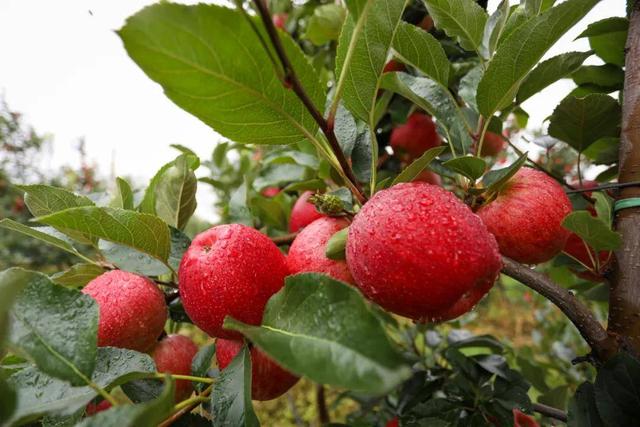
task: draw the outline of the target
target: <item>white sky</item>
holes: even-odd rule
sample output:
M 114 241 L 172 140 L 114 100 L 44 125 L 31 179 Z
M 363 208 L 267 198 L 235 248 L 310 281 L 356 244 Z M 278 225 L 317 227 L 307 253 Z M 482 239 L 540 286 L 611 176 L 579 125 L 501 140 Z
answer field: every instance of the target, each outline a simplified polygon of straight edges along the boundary
M 131 176 L 141 183 L 151 177 L 160 166 L 175 157 L 176 153 L 168 144 L 177 143 L 189 146 L 203 158 L 208 158 L 215 143 L 221 138 L 208 127 L 176 106 L 164 96 L 160 87 L 145 76 L 139 68 L 130 60 L 113 30 L 120 28 L 127 17 L 154 0 L 0 0 L 0 38 L 2 45 L 0 56 L 0 89 L 12 109 L 24 113 L 27 121 L 40 132 L 54 134 L 54 148 L 47 166 L 57 168 L 64 164 L 78 164 L 74 148 L 79 137 L 85 137 L 88 156 L 99 164 L 99 173 L 106 175 L 110 173 L 111 161 L 114 157 L 116 175 Z M 552 56 L 567 50 L 588 50 L 586 40 L 572 41 L 589 23 L 610 16 L 624 16 L 625 0 L 602 0 L 581 23 L 558 43 L 546 56 Z M 530 127 L 538 127 L 573 85 L 570 81 L 561 81 L 529 100 L 522 106 L 531 114 Z M 211 211 L 212 195 L 203 184 L 198 196 L 199 202 L 198 214 L 206 219 L 214 218 Z M 491 0 L 489 10 L 494 10 L 499 0 Z

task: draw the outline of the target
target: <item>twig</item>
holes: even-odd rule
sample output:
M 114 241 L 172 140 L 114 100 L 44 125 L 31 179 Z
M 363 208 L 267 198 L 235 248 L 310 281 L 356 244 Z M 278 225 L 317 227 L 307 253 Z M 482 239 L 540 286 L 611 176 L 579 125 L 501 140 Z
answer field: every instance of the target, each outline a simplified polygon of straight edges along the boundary
M 271 237 L 271 240 L 278 246 L 292 243 L 295 238 L 298 234 L 297 231 L 296 233 L 292 233 L 286 234 L 281 236 Z
M 591 347 L 596 357 L 601 360 L 603 356 L 610 353 L 612 342 L 603 326 L 597 321 L 591 310 L 579 301 L 572 293 L 556 284 L 545 275 L 518 263 L 510 258 L 502 257 L 503 265 L 502 272 L 515 279 L 545 297 L 560 309 L 564 314 L 576 327 L 581 335 Z
M 289 87 L 294 91 L 325 135 L 338 162 L 347 179 L 347 183 L 360 203 L 364 203 L 367 199 L 353 171 L 340 146 L 334 131 L 332 124 L 327 121 L 313 103 L 301 84 L 285 51 L 282 43 L 276 29 L 267 6 L 264 0 L 252 0 L 262 20 L 268 35 L 284 70 L 284 84 Z
M 316 389 L 316 399 L 318 414 L 318 418 L 321 425 L 329 424 L 330 420 L 329 413 L 327 407 L 325 393 L 325 389 L 323 385 L 319 384 Z
M 568 417 L 566 413 L 559 409 L 546 405 L 538 403 L 533 403 L 533 410 L 547 417 L 555 419 L 559 421 L 566 422 L 568 421 Z
M 202 403 L 202 398 L 210 395 L 214 386 L 212 384 L 203 391 L 203 392 L 192 398 L 188 399 L 189 403 L 182 407 L 176 412 L 174 413 L 164 421 L 157 426 L 159 427 L 168 427 L 178 419 L 187 413 L 191 412 L 193 409 Z

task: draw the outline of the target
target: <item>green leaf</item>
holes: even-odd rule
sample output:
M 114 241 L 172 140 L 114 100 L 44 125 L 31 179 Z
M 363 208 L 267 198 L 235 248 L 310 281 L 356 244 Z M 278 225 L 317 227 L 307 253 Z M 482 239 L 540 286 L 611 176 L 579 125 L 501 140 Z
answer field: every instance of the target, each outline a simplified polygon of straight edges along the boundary
M 191 243 L 191 239 L 183 232 L 173 227 L 169 227 L 170 231 L 170 237 L 171 241 L 170 246 L 170 251 L 168 259 L 168 265 L 174 269 L 174 271 L 178 271 L 180 263 L 182 259 L 183 255 L 189 247 Z
M 609 226 L 600 219 L 592 216 L 588 211 L 577 211 L 568 215 L 563 221 L 563 227 L 573 232 L 583 239 L 596 252 L 607 250 L 615 250 L 621 245 L 621 238 L 620 234 L 611 230 Z
M 106 240 L 133 248 L 152 256 L 165 263 L 169 254 L 170 244 L 169 228 L 161 219 L 152 215 L 114 208 L 86 207 L 80 207 L 65 210 L 46 216 L 38 218 L 38 222 L 44 223 L 66 231 L 80 232 L 92 237 Z
M 591 197 L 595 199 L 595 208 L 598 218 L 602 220 L 605 224 L 610 225 L 612 224 L 612 202 L 610 198 L 605 193 L 598 191 L 591 193 Z
M 525 10 L 529 16 L 535 16 L 537 15 L 541 12 L 543 4 L 543 0 L 525 0 L 520 2 L 524 5 Z
M 337 260 L 343 260 L 346 258 L 345 251 L 348 231 L 348 227 L 334 233 L 331 237 L 327 243 L 325 250 L 325 256 L 330 259 Z
M 156 187 L 156 199 L 155 208 L 157 215 L 161 218 L 168 224 L 181 230 L 185 227 L 197 207 L 196 195 L 197 185 L 197 179 L 193 170 L 189 165 L 186 155 L 178 157 L 175 161 L 175 164 L 168 168 L 161 176 Z
M 386 335 L 384 327 L 379 318 L 355 288 L 321 274 L 300 274 L 285 278 L 285 287 L 269 300 L 264 314 L 262 326 L 246 325 L 231 318 L 226 318 L 225 327 L 241 332 L 282 366 L 288 370 L 317 382 L 374 394 L 382 394 L 390 390 L 410 376 L 410 370 Z
M 451 65 L 441 44 L 437 39 L 427 32 L 416 26 L 405 22 L 401 22 L 398 27 L 393 42 L 393 48 L 402 60 L 412 65 L 430 78 L 448 88 L 449 76 Z
M 426 151 L 422 156 L 415 160 L 400 173 L 392 182 L 392 186 L 402 182 L 408 182 L 412 181 L 439 155 L 445 150 L 445 147 L 436 147 Z
M 213 390 L 211 397 L 211 404 L 213 408 L 213 415 L 216 425 L 221 426 L 226 426 L 251 427 L 260 425 L 257 417 L 254 411 L 251 398 L 251 386 L 252 366 L 250 352 L 245 344 L 229 365 L 222 371 L 216 385 Z
M 640 416 L 640 362 L 635 358 L 627 353 L 621 352 L 608 361 L 599 369 L 595 383 L 595 401 L 599 414 L 608 426 L 630 426 L 636 424 Z
M 11 325 L 8 339 L 10 347 L 15 351 L 29 356 L 43 372 L 55 377 L 69 381 L 75 385 L 85 385 L 87 377 L 91 377 L 95 364 L 97 344 L 98 304 L 90 297 L 79 292 L 56 285 L 44 274 L 17 268 L 12 268 L 0 273 L 0 282 L 17 282 L 26 286 L 18 296 L 10 313 Z
M 580 152 L 599 139 L 606 137 L 615 137 L 619 135 L 619 128 L 621 121 L 621 108 L 618 102 L 610 96 L 601 94 L 592 94 L 582 98 L 578 98 L 571 96 L 564 98 L 556 108 L 550 118 L 548 132 L 550 136 L 566 142 Z
M 500 37 L 503 31 L 510 13 L 509 0 L 502 0 L 493 14 L 489 18 L 487 21 L 484 29 L 482 43 L 480 47 L 480 52 L 484 58 L 489 59 L 494 53 Z
M 129 183 L 123 178 L 117 177 L 116 180 L 117 191 L 113 200 L 110 205 L 113 207 L 131 210 L 134 208 L 133 192 Z
M 343 152 L 347 158 L 351 157 L 358 135 L 358 129 L 356 121 L 352 114 L 345 108 L 342 102 L 340 102 L 336 111 L 336 115 L 334 125 L 334 132 Z M 314 169 L 318 169 L 318 165 L 312 168 Z
M 9 378 L 9 383 L 16 389 L 18 396 L 18 407 L 12 419 L 12 425 L 23 424 L 36 419 L 45 414 L 60 416 L 70 415 L 83 408 L 93 399 L 97 396 L 97 392 L 89 386 L 73 387 L 68 382 L 50 377 L 33 366 L 17 372 Z M 156 371 L 155 365 L 150 356 L 130 350 L 108 347 L 98 348 L 95 368 L 91 378 L 92 382 L 105 389 L 113 388 L 138 378 L 143 378 Z
M 453 171 L 463 175 L 468 178 L 474 181 L 481 177 L 484 173 L 486 169 L 486 162 L 480 158 L 471 156 L 454 158 L 443 163 L 444 166 Z
M 483 37 L 484 31 L 488 16 L 485 10 L 473 0 L 424 0 L 425 5 L 437 28 L 445 31 L 448 35 L 456 40 L 464 50 L 475 51 L 479 52 Z
M 51 276 L 51 280 L 61 285 L 77 287 L 82 287 L 95 278 L 104 273 L 104 269 L 98 265 L 86 263 L 81 263 L 74 265 L 65 271 L 57 273 Z
M 313 15 L 309 18 L 303 38 L 310 40 L 314 44 L 319 46 L 331 41 L 337 40 L 340 34 L 340 31 L 346 15 L 345 8 L 337 4 L 332 3 L 318 6 L 314 10 Z
M 84 419 L 75 426 L 80 427 L 156 427 L 170 415 L 174 404 L 175 382 L 168 376 L 162 392 L 159 397 L 151 401 L 134 405 L 130 404 L 126 405 L 120 405 L 98 413 L 90 417 Z
M 171 147 L 177 150 L 183 154 L 187 154 L 197 157 L 196 153 L 194 151 L 187 147 L 183 145 L 179 144 L 170 144 L 170 148 Z
M 216 347 L 215 349 L 215 344 L 210 344 L 200 348 L 197 353 L 194 357 L 192 361 L 191 368 L 192 375 L 204 377 L 207 373 L 211 367 L 213 358 L 215 355 Z
M 372 150 L 371 133 L 367 125 L 362 131 L 357 135 L 351 155 L 352 164 L 352 168 L 357 179 L 361 182 L 367 182 L 371 179 L 372 157 Z
M 415 77 L 405 73 L 386 73 L 381 80 L 382 87 L 399 94 L 408 99 L 435 117 L 442 126 L 447 140 L 451 142 L 457 151 L 464 152 L 473 144 L 464 118 L 458 106 L 447 90 L 437 83 L 428 78 Z
M 589 382 L 585 382 L 578 387 L 575 395 L 571 400 L 569 404 L 568 418 L 568 427 L 606 427 L 599 415 L 595 399 L 595 393 L 593 384 Z
M 172 161 L 164 165 L 159 169 L 151 180 L 145 191 L 143 198 L 138 207 L 138 209 L 142 212 L 156 215 L 156 189 L 165 172 L 175 165 L 178 158 L 184 158 L 188 160 L 191 169 L 196 169 L 199 165 L 199 158 L 196 156 L 184 155 L 186 156 L 180 156 Z M 216 155 L 220 150 L 221 146 L 226 149 L 227 144 L 218 144 L 214 150 L 213 156 L 215 161 Z M 222 149 L 223 155 L 227 152 L 223 150 Z
M 336 53 L 336 76 L 339 76 L 336 85 L 336 97 L 342 96 L 345 106 L 358 118 L 371 125 L 378 90 L 380 77 L 387 58 L 387 54 L 390 48 L 405 5 L 405 0 L 367 0 L 359 16 L 348 15 L 343 26 Z
M 238 11 L 214 5 L 201 4 L 189 6 L 164 2 L 147 7 L 128 19 L 124 27 L 118 32 L 128 53 L 150 78 L 160 84 L 169 98 L 179 106 L 199 118 L 225 137 L 240 143 L 265 144 L 291 144 L 307 139 L 314 140 L 318 126 L 296 95 L 282 84 L 270 59 L 254 29 L 258 30 L 262 39 L 268 39 L 263 27 L 254 17 L 252 23 Z M 280 32 L 280 39 L 302 85 L 315 105 L 319 108 L 325 104 L 325 94 L 314 70 L 300 49 L 286 33 Z
M 1 345 L 3 344 L 8 324 L 8 314 L 16 298 L 23 290 L 26 286 L 27 282 L 18 276 L 9 274 L 7 269 L 6 271 L 0 273 L 0 294 L 2 297 L 0 300 L 0 350 L 2 349 Z
M 484 69 L 482 65 L 478 65 L 470 70 L 460 81 L 458 94 L 465 102 L 468 105 L 475 110 L 477 110 L 476 94 L 478 85 L 483 75 Z
M 253 227 L 253 217 L 249 208 L 247 185 L 249 185 L 245 182 L 236 189 L 231 195 L 229 203 L 226 208 L 228 218 L 230 223 L 238 223 Z
M 72 245 L 70 241 L 65 239 L 66 236 L 57 237 L 54 235 L 59 233 L 56 230 L 49 227 L 30 227 L 7 218 L 0 220 L 0 228 L 14 231 L 39 240 L 56 247 L 81 258 L 87 259 L 77 251 Z
M 516 102 L 520 104 L 553 83 L 568 76 L 579 68 L 584 61 L 593 54 L 590 52 L 568 52 L 553 57 L 542 62 L 528 74 L 521 84 L 516 97 Z
M 122 245 L 103 240 L 99 241 L 99 249 L 106 261 L 114 265 L 121 270 L 145 276 L 160 276 L 171 272 L 165 263 L 147 254 L 127 246 Z
M 586 148 L 583 153 L 596 164 L 612 165 L 618 162 L 619 149 L 620 139 L 617 137 L 605 137 L 597 140 Z
M 602 65 L 593 65 L 581 66 L 578 70 L 573 73 L 572 78 L 577 85 L 594 85 L 609 88 L 613 90 L 619 90 L 623 88 L 624 80 L 624 72 L 620 67 L 609 64 Z
M 477 99 L 479 110 L 485 117 L 490 117 L 497 111 L 506 107 L 512 102 L 522 81 L 550 47 L 569 29 L 575 25 L 599 0 L 568 0 L 550 9 L 526 22 L 513 31 L 499 47 L 488 67 L 478 87 Z
M 611 17 L 596 22 L 589 25 L 586 30 L 576 38 L 588 37 L 591 48 L 595 51 L 597 55 L 607 63 L 621 66 L 625 66 L 625 53 L 624 51 L 627 38 L 629 22 L 625 17 Z
M 484 175 L 482 181 L 487 193 L 498 193 L 501 189 L 517 172 L 526 162 L 528 153 L 523 153 L 518 159 L 509 166 L 505 168 L 490 171 Z
M 70 208 L 84 206 L 94 206 L 93 201 L 86 197 L 77 195 L 65 189 L 44 185 L 16 185 L 15 187 L 20 189 L 25 192 L 24 199 L 26 205 L 34 217 L 44 216 L 53 213 Z
M 3 423 L 10 418 L 15 411 L 17 401 L 17 397 L 15 391 L 7 384 L 5 380 L 0 378 L 0 396 L 2 396 L 2 399 L 0 399 L 0 423 Z

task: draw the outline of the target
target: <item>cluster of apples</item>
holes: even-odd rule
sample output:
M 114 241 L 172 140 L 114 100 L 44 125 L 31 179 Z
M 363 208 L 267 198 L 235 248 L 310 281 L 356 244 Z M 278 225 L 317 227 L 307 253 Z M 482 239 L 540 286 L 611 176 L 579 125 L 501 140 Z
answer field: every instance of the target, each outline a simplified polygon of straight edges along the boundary
M 312 193 L 304 192 L 293 207 L 290 219 L 290 231 L 298 233 L 286 256 L 267 236 L 252 228 L 239 224 L 218 225 L 196 236 L 182 259 L 179 270 L 179 291 L 185 311 L 197 326 L 216 340 L 216 356 L 219 368 L 224 369 L 242 348 L 242 335 L 222 328 L 225 317 L 230 316 L 249 324 L 260 325 L 267 300 L 282 288 L 286 276 L 303 272 L 323 273 L 357 287 L 369 299 L 390 312 L 421 322 L 451 320 L 471 310 L 493 285 L 502 267 L 501 254 L 523 263 L 534 264 L 548 261 L 565 248 L 570 235 L 560 224 L 573 207 L 558 183 L 539 171 L 523 167 L 501 190 L 495 199 L 474 212 L 451 192 L 427 182 L 402 183 L 376 193 L 353 218 L 327 216 L 317 211 L 308 200 Z M 82 291 L 97 301 L 100 308 L 98 344 L 150 352 L 160 372 L 188 375 L 197 347 L 188 337 L 176 335 L 167 336 L 158 341 L 167 318 L 167 307 L 162 293 L 151 279 L 118 270 L 105 273 L 88 284 Z M 271 400 L 283 394 L 298 381 L 298 377 L 279 366 L 259 349 L 252 346 L 252 397 L 257 400 Z M 338 231 L 349 227 L 344 260 L 328 258 L 325 253 L 327 242 Z M 176 398 L 184 398 L 193 391 L 189 381 L 178 381 Z M 391 142 L 411 150 L 411 146 L 401 134 Z M 423 116 L 410 121 L 428 123 Z

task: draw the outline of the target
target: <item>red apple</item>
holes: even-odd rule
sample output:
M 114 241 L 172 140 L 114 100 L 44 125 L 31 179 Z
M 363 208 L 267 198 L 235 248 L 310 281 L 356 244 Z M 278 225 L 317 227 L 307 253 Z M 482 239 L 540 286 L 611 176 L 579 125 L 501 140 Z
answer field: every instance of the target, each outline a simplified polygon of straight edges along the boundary
M 192 361 L 199 349 L 190 338 L 182 335 L 168 335 L 159 342 L 153 350 L 151 354 L 155 362 L 158 372 L 180 375 L 191 375 L 191 367 Z M 193 386 L 191 382 L 187 380 L 177 380 L 175 387 L 175 400 L 178 402 L 183 400 L 190 396 L 193 390 Z
M 530 168 L 522 168 L 516 174 L 500 191 L 496 199 L 480 208 L 477 212 L 497 240 L 502 254 L 519 262 L 527 264 L 537 264 L 550 260 L 562 250 L 569 236 L 569 232 L 561 226 L 562 221 L 572 210 L 572 206 L 562 187 L 553 179 L 544 173 Z
M 390 144 L 396 151 L 405 152 L 416 159 L 429 149 L 441 145 L 442 141 L 436 130 L 436 126 L 431 117 L 423 113 L 416 112 L 410 115 L 406 123 L 396 127 L 392 130 L 390 138 Z
M 398 417 L 395 417 L 393 418 L 387 422 L 385 427 L 399 427 L 399 421 Z
M 414 181 L 416 181 L 428 183 L 433 185 L 440 186 L 442 185 L 442 181 L 440 175 L 437 174 L 429 170 L 424 170 L 414 178 Z
M 298 231 L 315 220 L 324 216 L 324 215 L 317 211 L 314 205 L 307 200 L 314 194 L 310 191 L 307 191 L 302 193 L 294 205 L 291 212 L 289 224 L 289 231 L 293 233 Z
M 499 135 L 492 132 L 486 132 L 483 143 L 481 152 L 481 156 L 488 157 L 495 157 L 505 149 L 508 143 Z
M 277 247 L 267 236 L 252 228 L 239 224 L 228 224 L 214 227 L 196 236 L 182 258 L 179 270 L 179 291 L 185 311 L 193 322 L 210 336 L 232 339 L 238 339 L 242 336 L 236 332 L 223 330 L 222 326 L 225 316 L 231 316 L 245 323 L 256 325 L 260 324 L 265 305 L 269 298 L 283 286 L 284 278 L 288 273 L 284 256 Z
M 86 407 L 86 415 L 89 416 L 95 415 L 95 414 L 106 410 L 112 407 L 112 405 L 109 401 L 105 400 L 103 400 L 98 403 L 90 402 Z
M 433 28 L 433 20 L 430 15 L 426 15 L 420 22 L 417 26 L 428 32 L 429 31 Z
M 305 272 L 315 272 L 324 273 L 336 279 L 349 283 L 354 283 L 345 260 L 336 260 L 330 259 L 325 256 L 325 249 L 330 238 L 338 231 L 348 226 L 349 222 L 343 218 L 324 217 L 316 220 L 303 229 L 293 242 L 290 248 L 287 258 L 287 264 L 291 274 L 295 274 Z
M 392 59 L 386 63 L 383 69 L 383 73 L 402 71 L 404 71 L 406 68 L 404 64 L 396 60 Z
M 265 188 L 260 192 L 262 196 L 267 197 L 269 198 L 274 197 L 280 193 L 281 189 L 277 187 L 269 187 Z
M 288 14 L 284 13 L 277 13 L 272 16 L 273 24 L 274 22 L 275 27 L 280 29 L 282 30 L 286 30 L 285 26 L 288 18 Z
M 519 410 L 514 408 L 513 410 L 514 423 L 514 427 L 540 427 L 533 417 L 529 416 L 525 414 Z
M 500 273 L 501 261 L 497 244 L 480 219 L 463 203 L 451 193 L 437 186 L 419 182 L 400 184 L 379 192 L 367 202 L 355 217 L 349 229 L 346 251 L 348 266 L 357 285 L 367 297 L 389 311 L 419 321 L 438 321 L 452 319 L 471 309 L 488 291 Z
M 113 270 L 96 277 L 83 288 L 82 292 L 92 297 L 99 304 L 98 346 L 110 346 L 130 349 L 142 352 L 149 350 L 153 346 L 163 330 L 167 317 L 168 312 L 163 293 L 159 289 L 151 280 L 135 274 L 118 270 Z
M 250 351 L 252 366 L 252 399 L 262 401 L 271 400 L 280 396 L 289 390 L 292 386 L 296 384 L 300 378 L 282 368 L 256 347 L 252 347 Z M 241 341 L 218 339 L 216 342 L 216 358 L 218 366 L 222 370 L 226 368 L 240 351 L 243 345 Z

